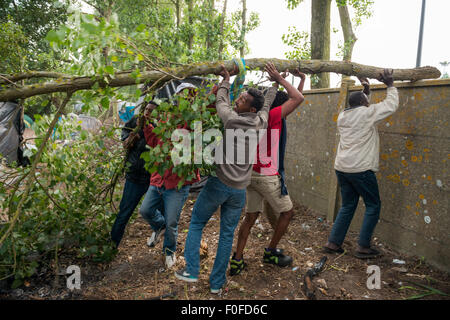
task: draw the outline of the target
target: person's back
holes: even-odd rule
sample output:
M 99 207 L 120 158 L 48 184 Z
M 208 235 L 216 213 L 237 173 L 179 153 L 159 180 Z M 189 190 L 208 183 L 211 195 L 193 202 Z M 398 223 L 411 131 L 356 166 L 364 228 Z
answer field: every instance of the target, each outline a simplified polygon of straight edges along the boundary
M 150 179 L 150 173 L 144 168 L 145 162 L 140 156 L 143 152 L 147 150 L 145 137 L 141 129 L 138 133 L 139 137 L 130 147 L 128 150 L 125 170 L 126 174 L 126 178 L 136 183 L 147 184 L 148 186 Z M 127 122 L 122 129 L 121 138 L 124 142 L 129 136 L 132 131 L 137 125 L 137 116 L 135 116 Z
M 349 107 L 342 111 L 338 118 L 337 125 L 340 136 L 340 140 L 335 161 L 336 174 L 341 193 L 342 204 L 332 228 L 328 241 L 323 248 L 326 252 L 342 254 L 345 250 L 341 247 L 349 228 L 359 201 L 360 196 L 364 199 L 365 209 L 364 218 L 360 231 L 358 246 L 355 253 L 355 257 L 362 259 L 374 258 L 380 255 L 379 251 L 371 247 L 371 241 L 374 230 L 379 220 L 381 208 L 381 202 L 376 174 L 379 164 L 379 135 L 376 127 L 379 122 L 395 112 L 399 104 L 398 91 L 393 85 L 393 74 L 391 70 L 385 69 L 378 79 L 387 85 L 387 96 L 385 100 L 379 103 L 370 105 L 368 95 L 370 91 L 368 79 L 359 79 L 364 87 L 364 91 L 355 92 L 350 95 L 349 102 Z

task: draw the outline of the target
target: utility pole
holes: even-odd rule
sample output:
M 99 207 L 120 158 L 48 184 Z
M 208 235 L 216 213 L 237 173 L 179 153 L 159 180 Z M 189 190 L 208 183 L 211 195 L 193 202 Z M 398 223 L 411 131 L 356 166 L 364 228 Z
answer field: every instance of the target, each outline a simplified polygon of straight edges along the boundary
M 421 63 L 422 50 L 423 36 L 424 26 L 425 14 L 426 0 L 422 0 L 422 5 L 421 18 L 419 36 L 418 49 L 417 54 L 416 67 L 420 67 Z

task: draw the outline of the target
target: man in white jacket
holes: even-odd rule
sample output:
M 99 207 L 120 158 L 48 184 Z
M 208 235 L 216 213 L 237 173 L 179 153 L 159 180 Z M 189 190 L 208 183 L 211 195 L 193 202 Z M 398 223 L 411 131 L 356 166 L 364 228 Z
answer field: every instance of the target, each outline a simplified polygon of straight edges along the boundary
M 375 174 L 379 169 L 379 139 L 377 124 L 382 120 L 393 114 L 397 109 L 399 104 L 398 91 L 393 85 L 393 70 L 384 69 L 384 74 L 380 74 L 379 80 L 388 86 L 386 100 L 379 103 L 370 105 L 368 96 L 370 92 L 369 83 L 366 78 L 360 79 L 361 83 L 364 87 L 364 91 L 352 93 L 349 99 L 349 106 L 339 114 L 337 126 L 340 137 L 334 166 L 341 192 L 342 200 L 342 205 L 339 211 L 327 243 L 324 247 L 325 251 L 331 253 L 340 253 L 344 252 L 341 246 L 344 240 L 358 204 L 359 197 L 363 197 L 366 209 L 359 236 L 358 247 L 355 254 L 356 258 L 373 258 L 381 254 L 371 247 L 371 238 L 379 218 L 381 204 L 377 180 Z

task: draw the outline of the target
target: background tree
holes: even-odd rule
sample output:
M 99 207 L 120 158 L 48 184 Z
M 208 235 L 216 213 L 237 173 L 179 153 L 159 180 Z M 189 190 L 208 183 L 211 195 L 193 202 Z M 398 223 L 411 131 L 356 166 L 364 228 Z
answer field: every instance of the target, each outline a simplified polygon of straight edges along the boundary
M 224 39 L 223 34 L 224 36 L 224 31 L 227 8 L 227 0 L 224 0 L 223 8 L 220 23 L 220 35 L 222 35 L 220 38 L 218 57 L 220 61 L 221 59 L 222 61 L 223 57 L 224 43 Z
M 0 23 L 0 61 L 3 61 L 0 65 L 0 73 L 9 74 L 19 72 L 24 70 L 24 66 L 26 62 L 26 53 L 25 49 L 28 43 L 28 39 L 25 35 L 20 26 L 12 20 L 8 20 Z
M 247 21 L 246 22 L 247 16 L 247 11 L 246 0 L 241 0 L 242 2 L 242 14 L 241 33 L 240 37 L 241 45 L 242 45 L 240 49 L 240 57 L 242 58 L 244 57 L 245 49 L 243 43 L 244 45 L 246 31 L 246 27 Z
M 289 28 L 289 33 L 282 36 L 282 41 L 293 49 L 285 55 L 290 59 L 296 58 L 299 59 L 317 59 L 330 60 L 330 26 L 331 0 L 311 0 L 311 26 L 310 41 L 307 40 L 309 34 L 305 31 L 298 31 L 294 26 Z M 361 25 L 363 20 L 370 17 L 372 13 L 373 0 L 336 0 L 336 4 L 339 12 L 341 28 L 344 39 L 343 44 L 338 44 L 339 50 L 338 55 L 345 61 L 350 61 L 352 56 L 354 46 L 357 39 L 355 34 L 353 24 L 356 28 Z M 322 74 L 311 78 L 311 87 L 316 88 L 329 87 L 329 74 Z M 286 0 L 287 7 L 292 10 L 301 4 L 304 0 Z M 353 19 L 351 16 L 349 8 L 353 10 Z
M 352 57 L 353 49 L 357 38 L 354 32 L 353 23 L 357 29 L 362 23 L 363 19 L 369 18 L 372 14 L 373 0 L 336 0 L 337 7 L 339 11 L 340 21 L 344 40 L 344 44 L 339 46 L 341 50 L 340 54 L 345 61 L 350 61 Z M 353 19 L 350 17 L 349 6 L 353 9 L 354 13 Z
M 311 59 L 324 60 L 330 60 L 330 43 L 331 21 L 330 15 L 331 11 L 331 0 L 312 0 L 311 11 Z M 312 88 L 326 88 L 330 86 L 330 77 L 328 73 L 320 73 L 318 76 L 318 81 L 312 84 Z
M 14 47 L 19 49 L 23 54 L 23 69 L 17 69 L 16 72 L 27 70 L 43 70 L 55 67 L 52 57 L 47 57 L 50 51 L 49 45 L 45 40 L 45 36 L 50 30 L 55 29 L 67 21 L 67 11 L 69 3 L 63 0 L 42 0 L 38 1 L 30 0 L 2 0 L 0 3 L 0 23 L 14 23 L 20 27 L 22 35 L 28 40 L 17 43 Z M 4 61 L 5 56 L 0 56 L 1 60 Z M 3 37 L 0 41 L 3 42 Z

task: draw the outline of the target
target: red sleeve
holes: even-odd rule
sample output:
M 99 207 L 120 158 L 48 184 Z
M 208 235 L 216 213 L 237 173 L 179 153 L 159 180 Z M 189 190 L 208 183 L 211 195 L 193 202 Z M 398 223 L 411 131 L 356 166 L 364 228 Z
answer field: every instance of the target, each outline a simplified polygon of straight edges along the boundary
M 281 126 L 281 122 L 282 118 L 281 119 L 282 111 L 282 106 L 281 106 L 273 108 L 269 112 L 269 116 L 268 127 L 272 128 L 276 128 Z
M 158 145 L 159 140 L 156 135 L 153 131 L 154 128 L 153 125 L 149 124 L 144 129 L 144 134 L 147 145 L 151 146 L 149 147 L 154 147 L 157 145 Z

